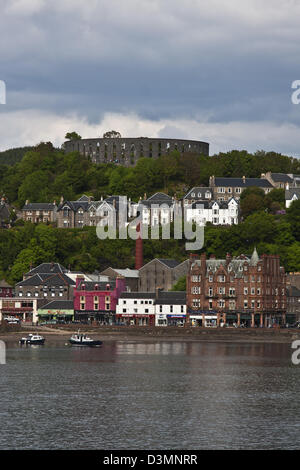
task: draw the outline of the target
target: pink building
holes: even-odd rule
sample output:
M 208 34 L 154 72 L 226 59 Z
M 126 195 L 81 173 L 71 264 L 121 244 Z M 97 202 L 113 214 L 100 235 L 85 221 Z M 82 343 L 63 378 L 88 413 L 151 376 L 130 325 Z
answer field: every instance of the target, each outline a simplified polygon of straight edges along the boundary
M 76 286 L 74 289 L 74 319 L 79 321 L 88 323 L 96 321 L 102 324 L 111 324 L 115 322 L 116 305 L 122 292 L 126 291 L 125 279 L 123 277 L 119 276 L 108 283 L 106 282 L 86 282 L 83 277 L 79 275 L 76 279 Z
M 3 279 L 4 280 L 0 280 L 0 297 L 13 297 L 13 287 L 10 285 Z

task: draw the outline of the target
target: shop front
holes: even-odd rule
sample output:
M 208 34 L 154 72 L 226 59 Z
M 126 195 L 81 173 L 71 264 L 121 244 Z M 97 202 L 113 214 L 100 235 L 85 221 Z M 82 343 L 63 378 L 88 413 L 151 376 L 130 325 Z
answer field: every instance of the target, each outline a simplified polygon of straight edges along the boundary
M 137 314 L 123 313 L 121 314 L 117 314 L 116 317 L 116 323 L 120 325 L 131 326 L 154 326 L 155 324 L 155 316 L 154 314 L 148 315 L 150 314 Z

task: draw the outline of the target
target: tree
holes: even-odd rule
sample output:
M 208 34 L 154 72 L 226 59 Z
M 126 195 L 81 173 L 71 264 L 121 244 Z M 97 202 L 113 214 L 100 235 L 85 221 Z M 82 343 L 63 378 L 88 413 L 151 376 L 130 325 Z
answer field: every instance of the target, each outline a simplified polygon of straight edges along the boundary
M 103 134 L 103 138 L 121 138 L 121 134 L 117 131 L 113 130 L 109 131 L 108 131 Z
M 186 276 L 183 276 L 179 278 L 172 288 L 171 291 L 186 291 Z
M 241 213 L 244 218 L 248 217 L 251 214 L 255 212 L 264 210 L 266 208 L 264 191 L 260 188 L 256 187 L 252 187 L 245 189 L 241 195 L 240 201 Z
M 70 132 L 66 133 L 65 138 L 65 139 L 70 140 L 80 140 L 82 138 L 79 134 L 74 131 L 72 132 Z

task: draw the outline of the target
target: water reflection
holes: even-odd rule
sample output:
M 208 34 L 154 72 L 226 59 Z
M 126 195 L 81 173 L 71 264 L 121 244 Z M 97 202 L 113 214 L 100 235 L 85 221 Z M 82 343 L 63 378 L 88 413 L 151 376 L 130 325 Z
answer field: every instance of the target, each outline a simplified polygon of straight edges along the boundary
M 0 448 L 77 448 L 124 449 L 128 448 L 145 449 L 194 449 L 241 448 L 245 449 L 296 448 L 300 445 L 299 433 L 300 413 L 298 402 L 300 383 L 300 369 L 290 365 L 290 345 L 278 344 L 206 343 L 170 341 L 166 342 L 129 343 L 117 342 L 106 343 L 100 348 L 73 348 L 64 346 L 21 349 L 17 347 L 8 349 L 7 365 L 0 369 L 1 404 L 0 419 L 2 430 L 0 437 Z

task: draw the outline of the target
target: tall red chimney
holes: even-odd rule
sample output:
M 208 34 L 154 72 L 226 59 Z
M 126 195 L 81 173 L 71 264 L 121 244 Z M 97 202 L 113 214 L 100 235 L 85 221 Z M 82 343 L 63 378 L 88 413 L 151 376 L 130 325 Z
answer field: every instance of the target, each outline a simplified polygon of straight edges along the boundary
M 135 262 L 135 269 L 138 270 L 143 266 L 143 244 L 141 228 L 141 224 L 139 223 L 136 228 L 136 230 L 138 234 L 136 241 L 136 245 Z

